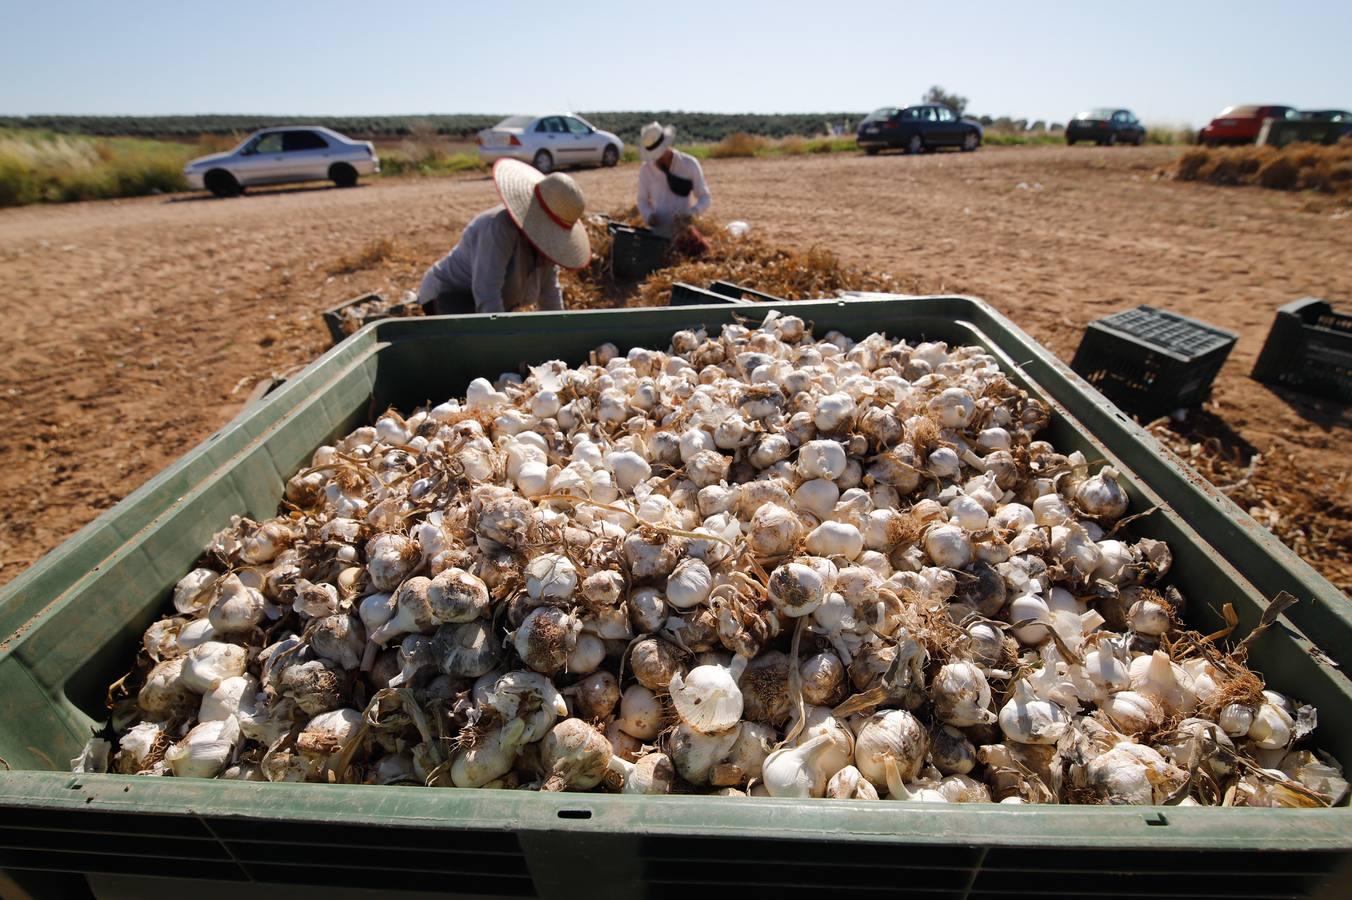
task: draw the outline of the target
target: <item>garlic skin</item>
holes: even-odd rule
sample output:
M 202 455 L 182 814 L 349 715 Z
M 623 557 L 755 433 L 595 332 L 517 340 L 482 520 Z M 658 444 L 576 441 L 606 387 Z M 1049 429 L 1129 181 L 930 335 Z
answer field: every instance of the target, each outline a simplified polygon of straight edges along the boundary
M 258 680 L 251 675 L 240 675 L 224 679 L 214 688 L 203 695 L 198 715 L 198 722 L 219 721 L 232 717 L 250 716 L 254 715 L 255 697 L 258 691 Z
M 524 663 L 536 671 L 548 675 L 554 674 L 563 668 L 576 644 L 581 623 L 559 607 L 537 607 L 530 613 L 515 632 L 513 646 Z
M 632 737 L 644 741 L 655 740 L 661 729 L 665 711 L 653 691 L 638 684 L 627 687 L 621 696 L 619 714 L 616 723 L 621 730 Z
M 1257 708 L 1253 715 L 1253 719 L 1248 731 L 1248 736 L 1258 748 L 1265 750 L 1275 750 L 1285 748 L 1290 744 L 1294 734 L 1294 719 L 1281 703 L 1268 699 Z M 1266 696 L 1273 692 L 1265 692 Z
M 1161 725 L 1165 717 L 1165 708 L 1153 696 L 1129 690 L 1123 690 L 1113 693 L 1100 704 L 1100 708 L 1114 725 L 1125 734 L 1133 735 Z
M 132 726 L 120 739 L 112 771 L 122 774 L 135 774 L 150 769 L 156 762 L 156 756 L 162 757 L 167 741 L 166 728 L 163 723 L 146 721 Z
M 734 672 L 739 673 L 746 660 L 739 658 L 741 664 L 735 670 L 718 665 L 702 665 L 694 668 L 684 677 L 679 673 L 674 674 L 669 684 L 669 692 L 676 712 L 684 722 L 699 732 L 707 734 L 726 731 L 740 720 L 743 709 L 743 700 Z
M 770 503 L 757 508 L 750 521 L 747 543 L 757 558 L 766 559 L 781 557 L 791 552 L 804 530 L 801 520 L 792 512 L 774 503 Z
M 769 591 L 771 601 L 783 616 L 795 618 L 811 614 L 825 599 L 829 588 L 826 580 L 818 569 L 801 562 L 792 562 L 780 566 L 771 573 Z
M 607 671 L 595 671 L 579 681 L 575 696 L 579 717 L 591 720 L 605 719 L 611 716 L 622 698 L 616 677 Z
M 138 709 L 151 716 L 171 717 L 183 710 L 190 709 L 198 704 L 198 696 L 183 680 L 182 673 L 186 661 L 184 657 L 177 657 L 159 662 L 149 674 L 137 697 Z
M 527 594 L 535 601 L 562 601 L 571 598 L 578 585 L 578 575 L 571 561 L 565 555 L 554 553 L 544 553 L 532 559 L 525 567 Z M 484 591 L 485 597 L 487 593 L 486 587 Z
M 923 764 L 929 746 L 928 733 L 912 713 L 902 710 L 890 710 L 876 713 L 863 723 L 855 743 L 855 765 L 864 776 L 877 787 L 888 786 L 887 763 L 892 762 L 903 781 L 913 780 Z
M 1013 697 L 1001 708 L 998 719 L 1001 730 L 1008 740 L 1023 744 L 1055 744 L 1070 725 L 1070 718 L 1064 708 L 1054 702 L 1036 698 L 1025 678 L 1015 683 Z
M 375 536 L 366 544 L 367 569 L 371 584 L 379 591 L 394 591 L 411 572 L 421 560 L 421 552 L 415 543 L 405 535 L 394 533 L 383 533 Z
M 923 540 L 925 552 L 936 565 L 948 568 L 962 568 L 972 561 L 973 554 L 971 542 L 966 532 L 960 525 L 948 524 L 941 524 L 930 527 L 925 533 Z
M 963 732 L 950 725 L 944 725 L 931 732 L 929 755 L 934 766 L 943 774 L 969 774 L 976 765 L 976 750 L 972 743 Z
M 767 756 L 762 767 L 764 786 L 771 797 L 803 799 L 824 796 L 828 779 L 832 773 L 826 773 L 817 763 L 817 759 L 833 745 L 832 737 L 825 734 L 818 734 L 797 746 L 778 749 Z

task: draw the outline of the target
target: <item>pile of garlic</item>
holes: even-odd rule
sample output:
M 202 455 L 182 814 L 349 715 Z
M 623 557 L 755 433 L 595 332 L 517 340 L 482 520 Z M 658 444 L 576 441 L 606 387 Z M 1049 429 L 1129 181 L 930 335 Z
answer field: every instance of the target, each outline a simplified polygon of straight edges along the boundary
M 760 327 L 677 332 L 668 351 L 601 347 L 578 369 L 557 361 L 469 386 L 466 397 L 402 416 L 392 411 L 318 452 L 286 486 L 282 515 L 262 523 L 236 519 L 173 591 L 173 612 L 145 631 L 141 663 L 113 712 L 114 772 L 241 779 L 943 802 L 1058 802 L 1310 805 L 1341 802 L 1347 786 L 1336 763 L 1297 745 L 1313 727 L 1313 710 L 1269 690 L 1234 656 L 1179 626 L 1180 594 L 1159 584 L 1172 562 L 1165 544 L 1118 533 L 1130 504 L 1116 473 L 1036 439 L 1050 412 L 1008 381 L 983 349 L 830 334 L 816 341 L 800 318 L 770 313 Z

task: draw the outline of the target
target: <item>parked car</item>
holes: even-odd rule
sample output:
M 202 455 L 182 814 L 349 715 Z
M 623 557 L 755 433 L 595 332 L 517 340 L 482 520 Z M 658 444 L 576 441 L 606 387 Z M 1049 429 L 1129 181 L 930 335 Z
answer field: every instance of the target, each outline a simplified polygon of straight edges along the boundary
M 356 141 L 323 126 L 289 126 L 256 131 L 233 150 L 194 159 L 185 165 L 183 173 L 191 189 L 207 189 L 219 197 L 235 196 L 248 186 L 321 180 L 329 180 L 339 187 L 349 187 L 356 184 L 359 176 L 379 173 L 379 161 L 373 144 L 368 141 Z
M 1096 108 L 1076 115 L 1066 126 L 1065 139 L 1067 144 L 1072 145 L 1081 140 L 1093 141 L 1102 146 L 1109 146 L 1121 143 L 1139 146 L 1145 142 L 1146 128 L 1130 110 L 1119 108 Z
M 1303 119 L 1318 121 L 1327 121 L 1337 123 L 1341 126 L 1338 133 L 1342 137 L 1352 136 L 1352 111 L 1336 110 L 1321 110 L 1301 111 L 1299 116 Z
M 1269 118 L 1278 119 L 1299 119 L 1299 113 L 1293 107 L 1278 105 L 1247 105 L 1227 107 L 1198 133 L 1198 143 L 1213 146 L 1225 144 L 1246 144 L 1255 142 L 1265 120 Z
M 511 158 L 526 162 L 545 173 L 566 166 L 598 165 L 609 167 L 617 165 L 625 145 L 615 134 L 598 129 L 575 114 L 565 113 L 539 116 L 523 115 L 507 117 L 491 128 L 480 131 L 476 137 L 480 159 L 489 164 L 503 158 Z
M 901 148 L 910 153 L 919 153 L 947 146 L 959 148 L 963 151 L 972 152 L 981 145 L 984 133 L 978 122 L 960 117 L 949 107 L 939 104 L 924 104 L 899 108 L 887 107 L 876 110 L 860 122 L 856 135 L 857 145 L 870 155 L 878 154 L 882 149 Z

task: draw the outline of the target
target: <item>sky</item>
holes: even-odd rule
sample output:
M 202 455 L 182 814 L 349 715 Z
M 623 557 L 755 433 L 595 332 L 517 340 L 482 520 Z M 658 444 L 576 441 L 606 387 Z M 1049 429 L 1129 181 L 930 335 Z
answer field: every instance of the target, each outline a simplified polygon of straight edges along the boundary
M 969 98 L 968 114 L 1062 121 L 1091 106 L 1123 105 L 1153 125 L 1200 125 L 1229 103 L 1281 103 L 1306 108 L 1352 108 L 1352 2 L 1337 0 L 1204 2 L 1143 0 L 1129 3 L 970 2 L 913 3 L 896 0 L 748 3 L 689 0 L 665 4 L 593 2 L 347 2 L 215 3 L 0 0 L 0 19 L 7 27 L 0 54 L 0 115 L 242 113 L 312 115 L 657 110 L 728 112 L 847 112 L 915 102 L 936 83 Z

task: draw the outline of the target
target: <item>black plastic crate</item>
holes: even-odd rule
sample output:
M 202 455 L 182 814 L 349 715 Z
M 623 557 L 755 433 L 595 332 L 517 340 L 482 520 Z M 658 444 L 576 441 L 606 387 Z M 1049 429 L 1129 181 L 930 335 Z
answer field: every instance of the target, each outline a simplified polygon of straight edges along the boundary
M 1316 298 L 1303 298 L 1280 308 L 1252 373 L 1257 380 L 1352 404 L 1352 315 L 1335 312 L 1329 303 Z
M 611 222 L 606 226 L 611 239 L 611 269 L 617 279 L 623 281 L 638 281 L 663 265 L 670 242 L 649 229 L 629 226 Z
M 749 299 L 759 302 L 773 302 L 778 303 L 787 302 L 785 299 L 733 283 L 724 281 L 714 281 L 709 286 L 708 291 L 740 300 Z
M 413 314 L 412 303 L 387 301 L 380 293 L 368 293 L 350 299 L 327 309 L 323 313 L 324 321 L 335 345 L 365 325 L 380 319 Z
M 1202 322 L 1164 310 L 1144 305 L 1090 322 L 1072 363 L 1072 368 L 1122 409 L 1144 416 L 1155 416 L 1200 404 L 1209 396 L 1212 384 L 1235 342 L 1237 335 Z

